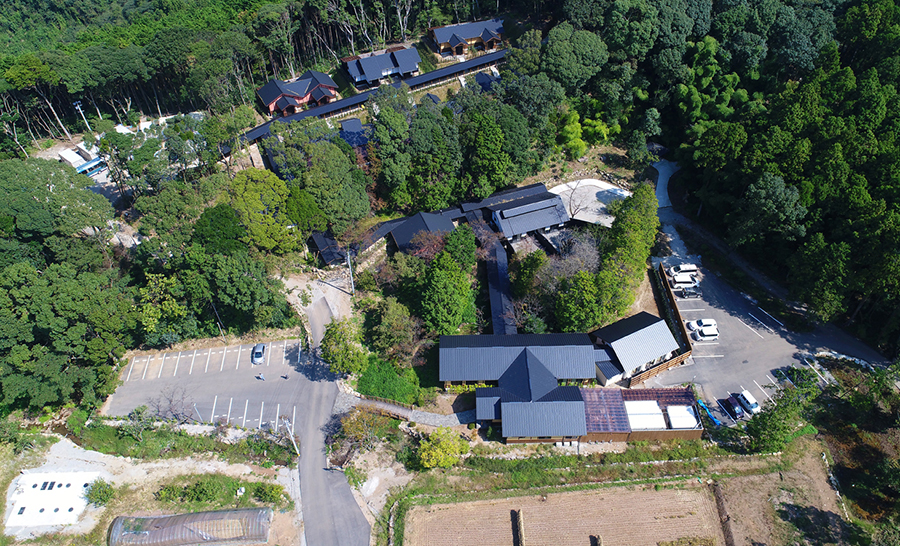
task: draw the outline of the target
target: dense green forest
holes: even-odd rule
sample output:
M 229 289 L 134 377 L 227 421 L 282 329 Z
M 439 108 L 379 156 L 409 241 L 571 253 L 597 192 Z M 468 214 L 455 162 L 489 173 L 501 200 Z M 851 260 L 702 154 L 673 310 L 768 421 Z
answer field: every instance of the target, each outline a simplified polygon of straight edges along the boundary
M 667 145 L 684 168 L 680 181 L 689 191 L 681 207 L 727 236 L 729 242 L 791 288 L 817 318 L 844 322 L 892 356 L 897 353 L 900 325 L 897 257 L 898 99 L 900 12 L 894 2 L 878 0 L 811 3 L 774 0 L 571 0 L 561 3 L 474 3 L 407 0 L 309 3 L 253 1 L 55 2 L 20 0 L 0 6 L 4 54 L 0 60 L 3 140 L 0 182 L 9 193 L 48 191 L 41 171 L 51 169 L 74 189 L 63 198 L 73 203 L 91 199 L 72 170 L 25 159 L 38 139 L 86 129 L 70 104 L 80 99 L 94 131 L 107 130 L 98 143 L 113 180 L 129 197 L 117 206 L 130 209 L 132 224 L 147 238 L 132 255 L 105 245 L 110 208 L 98 204 L 81 216 L 53 190 L 40 208 L 24 199 L 2 203 L 3 290 L 24 325 L 45 317 L 23 288 L 35 274 L 45 283 L 76 283 L 88 306 L 105 301 L 89 294 L 99 284 L 116 288 L 122 313 L 117 331 L 106 335 L 88 307 L 65 327 L 59 318 L 33 332 L 8 332 L 2 346 L 4 404 L 42 405 L 102 396 L 121 351 L 138 345 L 163 346 L 182 339 L 293 323 L 292 313 L 264 267 L 301 250 L 302 234 L 326 225 L 352 239 L 358 221 L 375 211 L 400 212 L 430 210 L 486 195 L 542 170 L 550 158 L 580 158 L 591 145 L 618 144 L 638 171 L 652 158 L 645 145 L 651 138 Z M 330 70 L 341 56 L 402 39 L 416 40 L 428 26 L 503 14 L 512 48 L 491 95 L 465 88 L 451 97 L 451 105 L 413 104 L 407 90 L 388 88 L 371 101 L 368 116 L 374 127 L 366 163 L 322 123 L 284 126 L 269 143 L 282 178 L 254 169 L 238 172 L 221 151 L 254 122 L 255 88 L 272 75 L 287 76 L 311 67 Z M 583 233 L 573 241 L 566 265 L 533 257 L 516 265 L 518 294 L 530 310 L 517 317 L 525 330 L 578 330 L 613 320 L 629 300 L 613 288 L 630 284 L 654 224 L 632 221 L 630 231 Z M 50 358 L 82 362 L 89 371 L 54 386 L 55 394 L 30 399 L 26 381 L 37 381 L 36 360 Z M 178 117 L 149 135 L 120 135 L 109 130 L 113 121 L 205 109 L 206 118 Z M 398 264 L 376 281 L 392 284 L 401 270 L 425 277 L 430 258 L 421 266 Z M 580 308 L 568 309 L 549 294 L 572 293 Z M 445 331 L 448 323 L 436 316 L 425 321 L 431 332 Z M 49 335 L 49 328 L 65 328 L 73 338 L 65 343 Z M 469 308 L 459 307 L 452 320 L 472 320 Z M 649 200 L 637 200 L 635 211 L 650 210 Z M 468 307 L 469 295 L 455 300 Z

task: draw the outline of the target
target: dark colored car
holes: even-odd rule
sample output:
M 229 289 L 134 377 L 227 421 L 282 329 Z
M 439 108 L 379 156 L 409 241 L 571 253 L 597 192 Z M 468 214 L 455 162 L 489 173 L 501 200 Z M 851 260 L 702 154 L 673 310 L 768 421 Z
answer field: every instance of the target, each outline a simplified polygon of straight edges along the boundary
M 726 411 L 734 420 L 739 420 L 744 417 L 745 413 L 739 402 L 737 400 L 733 395 L 731 395 L 722 401 L 722 405 Z
M 680 297 L 684 299 L 691 299 L 700 298 L 702 295 L 698 288 L 687 287 L 680 290 Z
M 264 344 L 258 344 L 253 347 L 251 354 L 251 364 L 255 365 L 264 363 L 264 359 L 266 347 Z

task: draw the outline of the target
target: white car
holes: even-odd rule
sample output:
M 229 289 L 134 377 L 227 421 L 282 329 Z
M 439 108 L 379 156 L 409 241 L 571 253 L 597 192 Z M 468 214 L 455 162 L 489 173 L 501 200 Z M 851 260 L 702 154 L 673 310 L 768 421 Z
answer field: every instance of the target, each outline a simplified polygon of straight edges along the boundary
M 699 275 L 699 269 L 697 265 L 693 264 L 681 264 L 671 267 L 669 270 L 669 275 L 674 277 L 674 276 L 682 274 Z
M 699 330 L 706 327 L 717 328 L 717 324 L 715 320 L 711 319 L 699 319 L 699 320 L 687 322 L 688 329 L 692 330 Z
M 718 339 L 719 335 L 717 328 L 713 327 L 705 327 L 697 330 L 692 333 L 692 335 L 695 341 L 714 341 Z

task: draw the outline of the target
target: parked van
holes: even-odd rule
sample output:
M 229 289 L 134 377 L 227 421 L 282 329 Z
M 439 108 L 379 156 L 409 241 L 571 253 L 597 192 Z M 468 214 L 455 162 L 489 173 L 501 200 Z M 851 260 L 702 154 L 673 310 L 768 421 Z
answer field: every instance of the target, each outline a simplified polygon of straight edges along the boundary
M 761 408 L 757 401 L 749 391 L 744 390 L 736 397 L 740 403 L 748 412 L 752 414 L 757 414 L 761 412 Z
M 696 287 L 698 284 L 697 280 L 689 274 L 679 274 L 672 277 L 671 281 L 671 285 L 673 289 L 677 290 L 692 287 Z
M 680 264 L 673 267 L 669 269 L 669 275 L 674 277 L 678 275 L 685 274 L 694 275 L 699 274 L 699 269 L 697 265 L 693 264 Z

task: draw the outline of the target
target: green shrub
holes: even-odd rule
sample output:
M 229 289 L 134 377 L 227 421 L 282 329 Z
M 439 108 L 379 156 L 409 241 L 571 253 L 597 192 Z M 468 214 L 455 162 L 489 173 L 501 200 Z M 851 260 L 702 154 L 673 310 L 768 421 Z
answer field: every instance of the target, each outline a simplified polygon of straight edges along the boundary
M 472 422 L 468 424 L 468 429 L 471 430 L 475 430 L 477 426 L 475 422 Z
M 215 479 L 204 478 L 193 484 L 184 488 L 184 497 L 187 502 L 215 502 L 223 491 L 220 483 Z
M 279 503 L 282 499 L 285 493 L 283 486 L 277 484 L 261 483 L 256 483 L 253 488 L 253 495 L 256 500 L 266 503 Z
M 115 495 L 115 491 L 112 485 L 101 478 L 99 478 L 90 484 L 85 494 L 85 497 L 89 503 L 98 506 L 105 506 Z
M 357 388 L 361 394 L 394 400 L 404 403 L 411 404 L 416 401 L 419 389 L 417 376 L 411 368 L 404 369 L 401 373 L 391 364 L 371 355 L 369 365 L 359 377 Z
M 165 502 L 175 502 L 181 499 L 184 489 L 183 488 L 173 484 L 163 486 L 155 495 L 155 497 L 158 501 Z
M 85 410 L 81 409 L 75 409 L 66 422 L 68 430 L 72 432 L 76 436 L 80 435 L 89 417 L 89 413 Z

